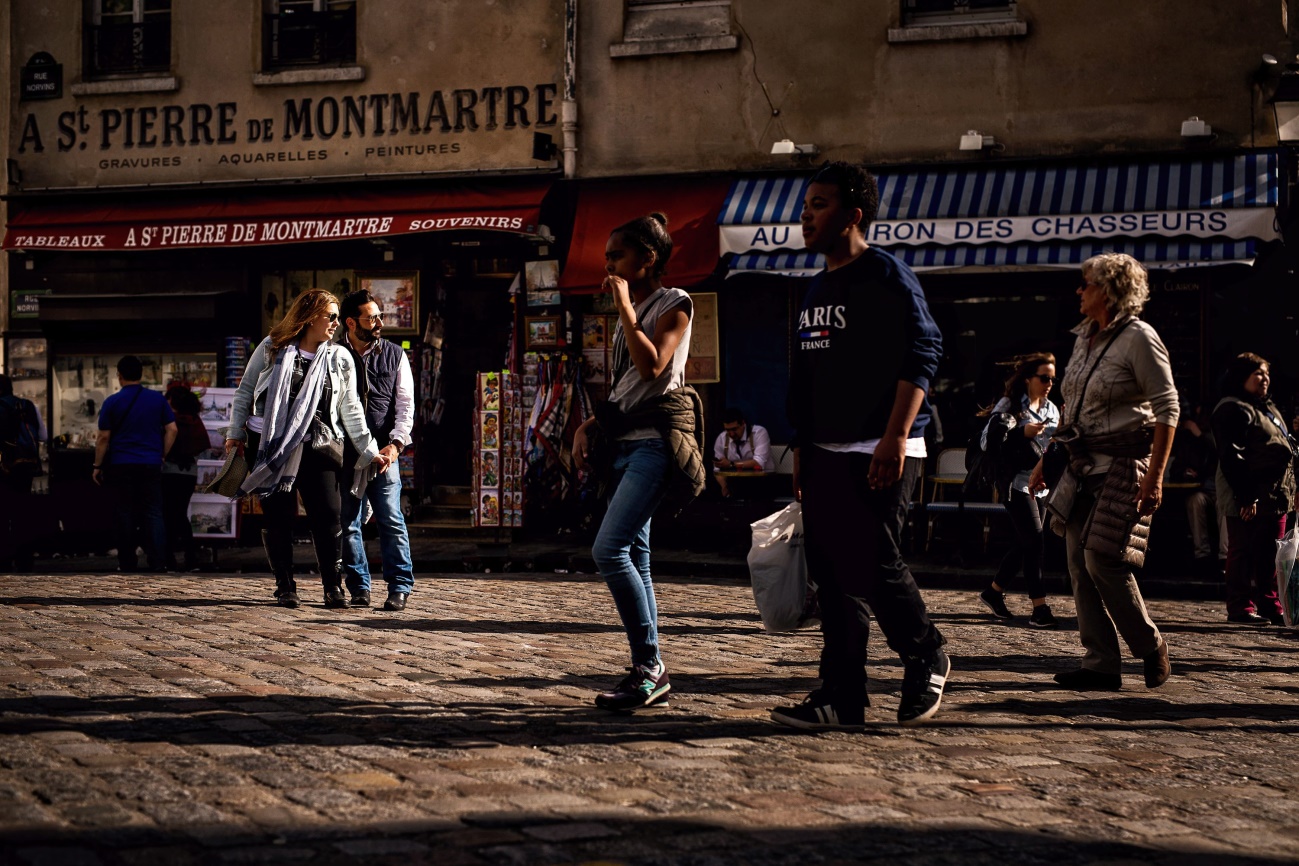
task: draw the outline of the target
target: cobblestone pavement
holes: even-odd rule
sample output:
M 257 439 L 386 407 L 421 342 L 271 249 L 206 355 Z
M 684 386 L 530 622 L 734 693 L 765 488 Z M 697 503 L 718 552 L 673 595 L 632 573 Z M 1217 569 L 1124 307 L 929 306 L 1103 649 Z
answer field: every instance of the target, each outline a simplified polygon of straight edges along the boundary
M 1174 864 L 1291 863 L 1299 836 L 1297 639 L 1280 630 L 1228 625 L 1217 603 L 1152 601 L 1173 652 L 1175 678 L 1157 692 L 1142 688 L 1138 662 L 1129 662 L 1122 693 L 1062 691 L 1049 677 L 1078 661 L 1071 602 L 1054 604 L 1065 628 L 1046 633 L 987 619 L 971 592 L 929 591 L 926 599 L 949 641 L 954 665 L 950 690 L 935 725 L 903 730 L 893 722 L 901 668 L 880 640 L 873 648 L 872 723 L 866 734 L 805 734 L 777 728 L 766 719 L 771 708 L 813 688 L 819 636 L 761 634 L 748 587 L 731 581 L 671 580 L 659 584 L 663 642 L 674 688 L 671 709 L 631 717 L 602 714 L 591 706 L 592 692 L 620 678 L 627 648 L 603 583 L 586 575 L 423 576 L 404 614 L 322 608 L 315 590 L 297 612 L 272 606 L 265 576 L 0 576 L 0 862 L 25 864 L 390 863 L 409 864 L 676 863 Z

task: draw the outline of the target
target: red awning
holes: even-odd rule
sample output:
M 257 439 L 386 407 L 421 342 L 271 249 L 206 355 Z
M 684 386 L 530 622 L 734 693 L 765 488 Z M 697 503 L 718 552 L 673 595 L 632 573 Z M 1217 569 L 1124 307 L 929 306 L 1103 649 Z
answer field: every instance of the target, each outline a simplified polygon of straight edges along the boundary
M 605 276 L 604 261 L 605 247 L 611 230 L 635 218 L 656 211 L 664 213 L 669 219 L 668 227 L 674 246 L 664 283 L 676 287 L 686 287 L 700 283 L 715 271 L 719 256 L 717 218 L 732 182 L 725 178 L 654 178 L 650 179 L 604 180 L 585 183 L 579 190 L 574 228 L 565 267 L 559 282 L 560 289 L 577 293 L 598 291 Z
M 527 178 L 515 182 L 485 183 L 464 182 L 422 188 L 378 189 L 340 188 L 332 191 L 275 189 L 231 190 L 215 195 L 202 190 L 190 198 L 88 198 L 77 202 L 26 200 L 12 202 L 3 249 L 140 250 L 247 246 L 361 239 L 432 231 L 476 229 L 532 234 L 538 226 L 541 202 L 551 186 L 551 178 Z

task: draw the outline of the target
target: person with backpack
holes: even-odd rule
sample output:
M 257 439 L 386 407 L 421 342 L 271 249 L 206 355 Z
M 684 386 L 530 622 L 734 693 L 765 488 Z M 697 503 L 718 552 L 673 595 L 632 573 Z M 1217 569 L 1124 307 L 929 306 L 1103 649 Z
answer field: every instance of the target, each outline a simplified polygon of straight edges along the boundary
M 188 512 L 189 503 L 196 487 L 197 477 L 197 457 L 212 448 L 207 431 L 200 417 L 201 405 L 197 396 L 186 385 L 172 385 L 164 395 L 175 416 L 178 433 L 175 441 L 166 455 L 162 470 L 162 506 L 166 545 L 167 568 L 178 571 L 177 552 L 182 552 L 185 571 L 192 571 L 197 569 L 197 549 L 193 539 L 192 527 Z
M 11 378 L 0 374 L 0 572 L 10 567 L 18 571 L 30 570 L 33 558 L 31 540 L 33 536 L 26 521 L 32 510 L 25 501 L 31 494 L 33 479 L 42 474 L 39 452 L 39 442 L 45 439 L 45 429 L 38 410 L 33 402 L 15 395 Z
M 995 405 L 979 414 L 989 418 L 981 435 L 980 446 L 984 465 L 991 468 L 991 481 L 1009 515 L 1014 533 L 1014 540 L 1001 562 L 995 578 L 978 596 L 997 618 L 1012 620 L 1013 615 L 1005 603 L 1004 590 L 1022 568 L 1026 590 L 1033 606 L 1028 625 L 1039 628 L 1055 628 L 1057 623 L 1047 602 L 1042 575 L 1044 510 L 1042 503 L 1048 491 L 1029 492 L 1030 474 L 1059 425 L 1060 411 L 1048 398 L 1056 379 L 1055 355 L 1043 352 L 1019 356 L 1006 363 L 1014 369 L 1006 382 L 1004 394 Z
M 175 416 L 163 395 L 142 385 L 143 365 L 138 357 L 127 355 L 118 360 L 117 371 L 121 390 L 104 400 L 100 411 L 92 477 L 95 483 L 105 485 L 113 492 L 119 569 L 124 572 L 136 571 L 138 563 L 136 552 L 138 533 L 143 532 L 149 571 L 157 573 L 165 571 L 165 534 L 162 511 L 162 463 L 178 434 Z

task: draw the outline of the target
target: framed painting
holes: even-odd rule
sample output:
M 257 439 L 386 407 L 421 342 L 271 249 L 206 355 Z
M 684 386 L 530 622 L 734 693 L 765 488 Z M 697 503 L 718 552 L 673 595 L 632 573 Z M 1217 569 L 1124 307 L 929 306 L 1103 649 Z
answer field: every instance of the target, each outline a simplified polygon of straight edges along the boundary
M 686 371 L 686 382 L 691 384 L 702 383 L 714 383 L 720 381 L 720 358 L 718 332 L 718 297 L 716 293 L 691 293 L 694 309 L 691 338 Z
M 239 502 L 222 496 L 203 494 L 195 494 L 190 500 L 188 511 L 194 538 L 237 538 Z
M 416 334 L 418 320 L 418 271 L 396 272 L 356 273 L 357 287 L 368 291 L 374 296 L 382 311 L 384 319 L 384 334 Z
M 529 316 L 524 319 L 526 340 L 525 347 L 528 350 L 543 348 L 556 348 L 559 344 L 559 316 Z
M 542 307 L 561 304 L 561 294 L 557 288 L 559 273 L 558 260 L 528 261 L 525 266 L 527 301 L 528 307 Z

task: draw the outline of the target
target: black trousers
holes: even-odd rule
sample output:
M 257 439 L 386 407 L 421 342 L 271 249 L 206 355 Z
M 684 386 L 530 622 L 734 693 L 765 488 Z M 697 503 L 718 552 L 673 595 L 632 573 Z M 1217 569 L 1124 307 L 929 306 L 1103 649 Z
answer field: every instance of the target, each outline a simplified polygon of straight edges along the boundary
M 17 472 L 10 474 L 0 473 L 0 571 L 12 568 L 25 572 L 32 567 L 34 558 L 33 543 L 34 532 L 30 517 L 32 511 L 31 496 L 34 476 Z
M 163 473 L 161 477 L 163 518 L 165 531 L 168 567 L 175 567 L 177 554 L 183 554 L 185 568 L 192 568 L 196 563 L 196 550 L 192 533 L 192 527 L 188 514 L 188 507 L 196 486 L 196 476 L 188 474 Z
M 162 511 L 161 464 L 110 464 L 103 469 L 105 485 L 113 492 L 119 567 L 124 571 L 134 571 L 138 565 L 136 550 L 138 540 L 143 540 L 149 570 L 160 571 L 165 567 L 165 534 Z
M 269 565 L 278 582 L 293 582 L 293 524 L 297 516 L 299 493 L 306 512 L 322 582 L 326 588 L 342 584 L 342 558 L 341 499 L 344 470 L 304 445 L 298 473 L 292 490 L 264 497 L 261 502 L 265 524 L 263 539 Z M 249 431 L 248 452 L 255 454 L 260 444 L 260 436 Z
M 1004 504 L 1009 515 L 1015 538 L 1002 560 L 995 578 L 996 583 L 1005 591 L 1022 567 L 1027 595 L 1031 599 L 1046 597 L 1046 592 L 1042 577 L 1042 567 L 1044 543 L 1043 536 L 1043 512 L 1040 500 L 1030 494 L 1011 489 L 1009 498 Z
M 898 543 L 920 462 L 909 458 L 904 465 L 904 481 L 882 490 L 871 490 L 868 483 L 871 455 L 833 452 L 809 445 L 800 452 L 800 480 L 802 488 L 805 546 L 810 578 L 816 582 L 822 618 L 823 646 L 819 673 L 825 687 L 859 696 L 868 678 L 865 670 L 871 611 L 875 616 L 890 648 L 904 658 L 930 658 L 946 641 L 929 619 L 914 577 L 902 558 Z

